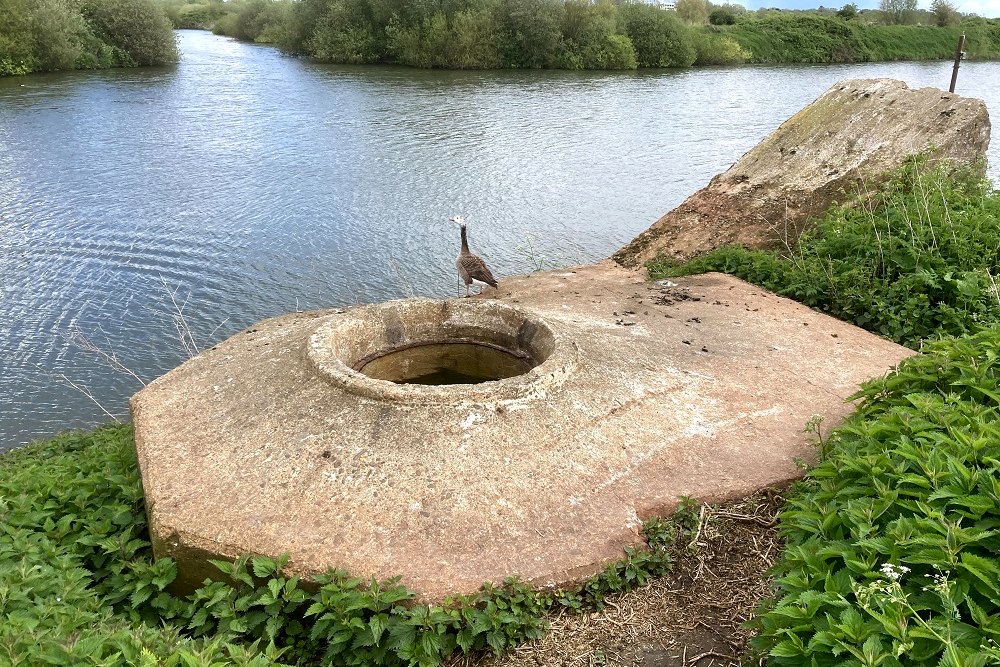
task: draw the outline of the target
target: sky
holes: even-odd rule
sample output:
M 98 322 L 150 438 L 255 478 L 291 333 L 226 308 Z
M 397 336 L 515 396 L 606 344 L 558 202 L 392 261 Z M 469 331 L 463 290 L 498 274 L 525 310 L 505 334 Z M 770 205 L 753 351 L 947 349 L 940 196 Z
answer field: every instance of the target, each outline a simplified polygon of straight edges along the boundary
M 792 9 L 812 9 L 821 5 L 838 8 L 852 0 L 748 0 L 744 2 L 739 2 L 749 9 L 757 9 L 763 7 L 776 7 Z M 987 17 L 1000 17 L 1000 0 L 951 0 L 962 13 L 973 13 Z M 877 9 L 879 4 L 878 0 L 854 0 L 854 4 L 863 9 Z M 920 0 L 919 6 L 923 8 L 929 8 L 931 0 Z

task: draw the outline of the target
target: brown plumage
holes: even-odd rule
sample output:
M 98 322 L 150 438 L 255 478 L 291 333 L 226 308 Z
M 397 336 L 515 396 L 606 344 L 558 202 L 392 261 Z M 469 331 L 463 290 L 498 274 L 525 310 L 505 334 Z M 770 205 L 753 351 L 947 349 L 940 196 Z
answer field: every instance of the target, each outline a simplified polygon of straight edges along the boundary
M 470 286 L 474 283 L 498 288 L 498 283 L 483 259 L 470 251 L 467 239 L 466 225 L 462 216 L 456 216 L 450 220 L 459 225 L 461 232 L 461 249 L 456 261 L 456 265 L 460 278 L 464 282 L 466 290 L 465 296 L 468 298 Z

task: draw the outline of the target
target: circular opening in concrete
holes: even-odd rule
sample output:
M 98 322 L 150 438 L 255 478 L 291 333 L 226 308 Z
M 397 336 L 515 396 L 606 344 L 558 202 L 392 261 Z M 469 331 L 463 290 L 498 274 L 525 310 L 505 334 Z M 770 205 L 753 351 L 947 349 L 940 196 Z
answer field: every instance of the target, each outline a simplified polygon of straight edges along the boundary
M 538 316 L 496 301 L 412 299 L 356 308 L 327 318 L 311 337 L 307 354 L 313 368 L 328 380 L 354 393 L 374 398 L 412 402 L 471 402 L 509 399 L 540 393 L 559 385 L 576 361 L 575 346 L 562 343 L 551 326 Z
M 482 342 L 465 342 L 445 341 L 441 342 L 418 343 L 380 355 L 360 366 L 357 370 L 372 378 L 405 384 L 444 385 L 457 384 L 474 384 L 513 377 L 525 373 L 537 364 L 529 355 L 516 354 L 497 346 Z

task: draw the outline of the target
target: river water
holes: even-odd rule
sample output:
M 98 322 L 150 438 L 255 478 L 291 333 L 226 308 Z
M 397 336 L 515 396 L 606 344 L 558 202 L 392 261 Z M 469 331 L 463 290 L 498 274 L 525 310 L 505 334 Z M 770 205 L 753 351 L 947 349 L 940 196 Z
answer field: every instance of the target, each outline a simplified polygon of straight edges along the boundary
M 105 411 L 127 418 L 127 398 L 142 385 L 180 363 L 190 353 L 264 318 L 281 313 L 418 295 L 457 295 L 453 261 L 459 243 L 448 215 L 466 215 L 471 244 L 501 276 L 604 258 L 725 168 L 788 117 L 839 79 L 894 76 L 913 86 L 948 85 L 949 63 L 720 68 L 630 73 L 520 72 L 448 72 L 319 65 L 203 32 L 181 31 L 182 61 L 172 68 L 67 73 L 0 79 L 0 450 L 71 427 L 87 427 L 108 420 Z M 965 63 L 958 90 L 1000 109 L 1000 63 Z M 996 181 L 1000 156 L 993 147 L 991 173 Z

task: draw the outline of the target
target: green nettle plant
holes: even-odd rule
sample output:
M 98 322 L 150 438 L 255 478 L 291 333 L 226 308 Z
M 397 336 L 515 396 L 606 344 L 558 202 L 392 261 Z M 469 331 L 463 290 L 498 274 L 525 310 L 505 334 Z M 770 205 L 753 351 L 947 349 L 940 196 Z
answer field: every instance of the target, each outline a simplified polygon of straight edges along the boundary
M 867 383 L 855 398 L 861 399 L 860 410 L 826 440 L 826 459 L 801 483 L 780 519 L 787 547 L 776 569 L 780 598 L 758 617 L 757 649 L 770 656 L 770 665 L 897 667 L 908 666 L 980 667 L 1000 664 L 1000 433 L 1000 329 L 990 329 L 973 336 L 928 344 L 925 354 L 906 361 L 889 377 Z
M 669 550 L 678 531 L 691 530 L 691 510 L 681 511 L 677 521 L 650 521 L 645 528 L 649 549 L 633 549 L 577 590 L 540 592 L 513 578 L 437 605 L 422 604 L 396 579 L 381 581 L 361 579 L 333 570 L 304 588 L 298 578 L 282 574 L 288 558 L 242 557 L 235 562 L 214 561 L 224 581 L 209 581 L 186 597 L 175 597 L 165 589 L 176 577 L 176 565 L 168 558 L 153 563 L 131 430 L 126 426 L 109 426 L 90 433 L 65 434 L 0 456 L 0 618 L 0 665 L 129 665 L 170 666 L 320 664 L 355 665 L 437 665 L 457 651 L 499 653 L 544 633 L 547 613 L 554 608 L 599 608 L 608 592 L 633 589 L 670 568 Z

